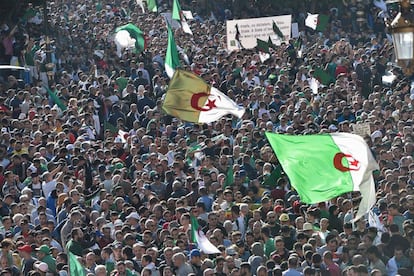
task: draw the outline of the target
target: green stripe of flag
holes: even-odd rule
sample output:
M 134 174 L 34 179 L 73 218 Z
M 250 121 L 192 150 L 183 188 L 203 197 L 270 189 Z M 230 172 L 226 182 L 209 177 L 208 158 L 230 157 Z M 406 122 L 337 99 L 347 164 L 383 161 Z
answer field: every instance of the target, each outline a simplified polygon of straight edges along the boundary
M 77 260 L 77 256 L 73 254 L 73 253 L 69 251 L 68 253 L 69 261 L 69 267 L 70 275 L 83 276 L 87 275 L 86 274 L 86 272 L 84 268 L 81 263 Z
M 50 98 L 51 98 L 54 103 L 55 104 L 63 111 L 64 111 L 68 108 L 67 107 L 62 101 L 56 94 L 57 93 L 52 91 L 47 87 L 45 87 L 48 93 Z

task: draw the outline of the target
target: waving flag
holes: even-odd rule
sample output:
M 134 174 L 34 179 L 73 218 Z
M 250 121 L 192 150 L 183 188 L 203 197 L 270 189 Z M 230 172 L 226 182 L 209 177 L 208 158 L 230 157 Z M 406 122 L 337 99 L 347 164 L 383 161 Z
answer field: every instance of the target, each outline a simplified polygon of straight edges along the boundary
M 180 5 L 179 2 L 179 0 L 173 0 L 172 17 L 172 19 L 179 21 L 181 25 L 183 31 L 186 33 L 193 35 L 193 34 L 187 22 Z
M 312 14 L 308 13 L 308 15 L 306 19 L 305 20 L 305 25 L 308 27 L 313 29 L 314 30 L 321 32 L 325 31 L 329 21 L 329 16 L 321 14 Z
M 272 27 L 275 34 L 282 40 L 284 39 L 284 35 L 283 34 L 275 22 L 274 20 L 272 26 Z
M 131 38 L 135 40 L 135 51 L 139 53 L 140 52 L 142 52 L 145 48 L 145 40 L 143 32 L 135 25 L 131 23 L 126 24 L 117 28 L 116 27 L 115 33 L 119 33 L 121 31 L 127 31 L 129 34 Z
M 232 114 L 240 118 L 242 117 L 245 111 L 244 108 L 239 106 L 223 93 L 207 84 L 205 81 L 196 75 L 190 72 L 181 70 L 176 70 L 172 79 L 169 84 L 168 90 L 165 97 L 162 108 L 167 114 L 189 122 L 202 123 L 208 123 L 213 122 L 228 114 Z
M 193 243 L 197 244 L 197 247 L 205 254 L 221 254 L 220 250 L 211 243 L 205 235 L 203 231 L 201 229 L 198 223 L 197 218 L 191 215 L 191 232 L 192 230 L 191 236 Z
M 266 133 L 267 138 L 285 172 L 288 176 L 292 185 L 298 192 L 302 202 L 310 204 L 322 202 L 352 191 L 360 191 L 362 196 L 357 215 L 356 220 L 368 212 L 375 203 L 375 187 L 372 172 L 378 169 L 378 165 L 373 157 L 369 147 L 360 136 L 348 133 L 337 133 L 317 135 L 306 135 L 300 136 Z
M 174 74 L 175 69 L 179 67 L 180 65 L 179 56 L 172 29 L 171 28 L 168 23 L 167 29 L 168 27 L 168 43 L 166 55 L 165 60 L 165 69 L 167 74 L 169 78 L 172 78 Z

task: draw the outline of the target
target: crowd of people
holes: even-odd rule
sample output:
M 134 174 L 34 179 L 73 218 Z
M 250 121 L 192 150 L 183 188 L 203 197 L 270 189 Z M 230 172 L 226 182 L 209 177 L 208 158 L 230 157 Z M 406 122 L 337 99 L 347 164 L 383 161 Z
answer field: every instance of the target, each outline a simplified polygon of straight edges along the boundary
M 27 5 L 21 17 L 2 21 L 0 59 L 5 65 L 15 61 L 31 71 L 0 70 L 0 275 L 68 275 L 75 255 L 86 275 L 172 275 L 183 276 L 242 275 L 318 275 L 370 275 L 377 276 L 414 275 L 414 144 L 413 137 L 414 93 L 410 80 L 393 62 L 393 46 L 387 37 L 376 7 L 370 4 L 361 7 L 366 21 L 361 21 L 360 1 L 321 1 L 309 8 L 300 1 L 288 1 L 278 9 L 269 1 L 181 1 L 182 8 L 192 10 L 195 19 L 189 22 L 193 35 L 175 29 L 175 40 L 180 49 L 181 68 L 195 73 L 246 109 L 243 119 L 227 116 L 208 124 L 195 124 L 181 121 L 164 113 L 161 106 L 170 81 L 163 68 L 167 44 L 167 30 L 163 12 L 171 11 L 171 1 L 159 1 L 158 13 L 143 12 L 138 1 L 117 1 L 58 0 L 48 3 L 48 17 L 34 5 Z M 274 176 L 280 165 L 265 137 L 265 131 L 297 135 L 355 131 L 358 124 L 370 125 L 364 137 L 381 168 L 375 174 L 377 201 L 370 216 L 353 221 L 360 199 L 359 193 L 345 194 L 329 201 L 311 205 L 303 203 L 284 173 Z M 289 12 L 299 25 L 300 36 L 273 47 L 268 60 L 262 62 L 257 49 L 226 50 L 226 20 L 273 15 Z M 145 32 L 146 48 L 141 54 L 127 49 L 118 58 L 113 38 L 115 28 L 131 22 Z M 221 254 L 207 254 L 199 250 L 192 237 L 191 217 L 196 217 L 201 230 Z M 329 25 L 325 32 L 316 32 L 304 26 L 306 8 L 330 15 Z M 331 79 L 313 89 L 316 69 L 324 69 Z

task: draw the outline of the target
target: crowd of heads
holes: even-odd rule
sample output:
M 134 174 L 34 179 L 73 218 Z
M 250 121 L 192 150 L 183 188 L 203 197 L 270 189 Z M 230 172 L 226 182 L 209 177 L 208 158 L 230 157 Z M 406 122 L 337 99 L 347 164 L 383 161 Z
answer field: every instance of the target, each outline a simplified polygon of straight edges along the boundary
M 165 114 L 161 107 L 170 82 L 163 67 L 167 45 L 167 28 L 163 13 L 171 11 L 171 1 L 159 1 L 158 13 L 143 12 L 139 1 L 57 1 L 48 2 L 47 17 L 37 6 L 23 6 L 20 16 L 1 23 L 1 60 L 3 64 L 20 64 L 30 70 L 24 71 L 2 70 L 0 86 L 0 275 L 67 275 L 76 258 L 87 275 L 307 275 L 412 275 L 414 263 L 414 188 L 413 135 L 414 93 L 410 79 L 393 63 L 393 46 L 386 34 L 379 9 L 371 4 L 362 5 L 359 1 L 324 1 L 303 5 L 295 1 L 180 1 L 183 10 L 192 10 L 195 19 L 188 21 L 194 35 L 185 34 L 180 28 L 174 30 L 175 40 L 180 49 L 181 69 L 194 72 L 247 110 L 242 118 L 227 116 L 208 124 L 193 124 Z M 371 215 L 353 222 L 361 197 L 357 191 L 327 201 L 311 205 L 303 203 L 283 172 L 274 176 L 280 165 L 264 134 L 268 132 L 298 135 L 357 131 L 359 125 L 369 126 L 363 135 L 379 165 L 379 170 L 374 172 L 377 200 Z M 241 49 L 231 52 L 227 51 L 226 20 L 275 15 L 290 14 L 299 27 L 299 36 L 273 46 L 270 50 L 270 58 L 262 62 L 257 49 Z M 139 53 L 126 49 L 119 58 L 113 38 L 115 28 L 129 23 L 137 25 L 145 35 L 146 49 Z M 303 24 L 307 12 L 329 14 L 328 28 L 323 32 L 315 32 Z M 202 231 L 221 254 L 207 254 L 198 248 L 192 230 Z M 324 70 L 329 79 L 321 81 L 316 72 Z

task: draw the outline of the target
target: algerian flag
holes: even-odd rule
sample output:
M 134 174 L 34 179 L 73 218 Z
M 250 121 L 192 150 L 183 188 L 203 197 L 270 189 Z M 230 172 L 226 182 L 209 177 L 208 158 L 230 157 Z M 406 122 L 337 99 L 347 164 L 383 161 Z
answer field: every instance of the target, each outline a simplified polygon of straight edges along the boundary
M 197 218 L 191 215 L 191 232 L 192 230 L 191 236 L 193 243 L 197 244 L 197 247 L 205 254 L 221 254 L 220 250 L 211 243 L 205 235 L 201 228 L 200 228 L 198 223 Z
M 172 19 L 179 21 L 181 25 L 183 31 L 186 33 L 193 35 L 192 31 L 191 30 L 181 9 L 181 7 L 179 3 L 179 0 L 173 0 L 172 17 Z
M 256 47 L 259 51 L 259 56 L 261 60 L 262 63 L 268 59 L 270 58 L 269 50 L 269 46 L 268 42 L 264 41 L 260 39 L 257 39 L 257 45 Z
M 127 31 L 132 39 L 135 39 L 135 51 L 138 52 L 142 52 L 145 48 L 145 41 L 143 32 L 135 25 L 131 23 L 129 23 L 127 24 L 116 28 L 115 32 L 118 33 L 118 32 L 123 30 Z
M 272 26 L 272 27 L 275 34 L 282 40 L 284 39 L 284 35 L 283 34 L 275 22 L 274 20 Z
M 70 275 L 83 276 L 87 275 L 86 274 L 86 272 L 84 268 L 80 262 L 78 261 L 77 256 L 72 253 L 73 252 L 68 251 L 69 263 L 69 269 Z
M 292 186 L 298 191 L 302 202 L 309 204 L 317 203 L 329 200 L 348 192 L 357 191 L 361 191 L 362 199 L 355 220 L 367 213 L 375 203 L 375 187 L 372 172 L 378 169 L 378 165 L 371 153 L 370 149 L 361 136 L 348 133 L 336 133 L 328 134 L 296 136 L 292 135 L 283 135 L 271 133 L 266 133 L 266 136 L 276 154 L 278 159 L 289 178 Z
M 157 2 L 156 0 L 147 0 L 147 4 L 148 10 L 152 12 L 156 12 L 158 11 Z
M 198 76 L 190 72 L 177 69 L 169 84 L 168 90 L 165 96 L 162 108 L 167 114 L 188 122 L 205 123 L 213 122 L 228 114 L 232 114 L 240 118 L 244 115 L 245 109 L 239 106 L 224 94 L 215 88 L 209 85 L 202 79 Z
M 168 43 L 165 60 L 165 69 L 167 74 L 169 78 L 172 78 L 174 74 L 175 69 L 179 67 L 180 67 L 179 55 L 177 50 L 177 46 L 176 46 L 173 32 L 170 26 L 168 25 L 167 24 L 168 32 Z
M 329 18 L 329 16 L 321 14 L 312 14 L 308 13 L 308 15 L 306 19 L 305 20 L 305 24 L 306 26 L 311 28 L 314 30 L 321 32 L 325 31 L 326 28 L 328 24 Z

